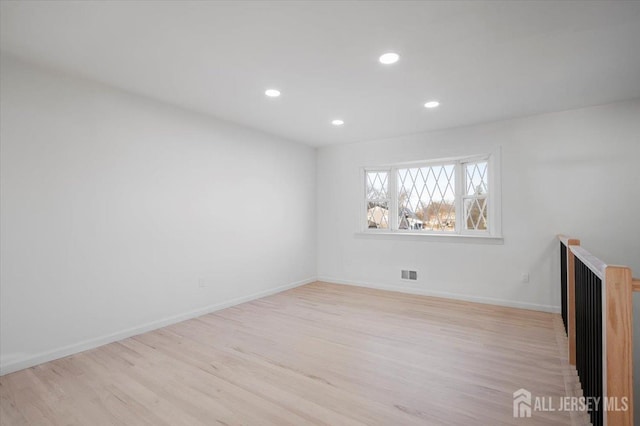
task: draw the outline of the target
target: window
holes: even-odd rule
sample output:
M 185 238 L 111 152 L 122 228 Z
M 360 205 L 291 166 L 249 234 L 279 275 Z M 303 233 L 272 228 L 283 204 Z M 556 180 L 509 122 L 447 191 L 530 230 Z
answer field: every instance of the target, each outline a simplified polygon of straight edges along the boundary
M 364 169 L 365 197 L 364 227 L 366 232 L 403 233 L 414 234 L 435 235 L 500 236 L 500 212 L 498 154 L 481 156 L 438 160 Z
M 367 192 L 367 219 L 369 228 L 382 229 L 389 229 L 389 211 L 390 207 L 389 188 L 389 171 L 380 170 L 382 171 L 373 171 L 367 172 L 367 180 L 366 184 Z

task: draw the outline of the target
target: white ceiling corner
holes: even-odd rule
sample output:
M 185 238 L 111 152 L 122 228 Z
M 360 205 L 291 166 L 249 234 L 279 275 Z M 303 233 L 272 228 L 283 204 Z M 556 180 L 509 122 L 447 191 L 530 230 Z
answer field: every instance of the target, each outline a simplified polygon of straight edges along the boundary
M 19 56 L 167 102 L 315 146 L 381 138 L 630 99 L 640 95 L 640 2 L 484 2 L 273 2 L 130 1 L 124 2 L 5 2 L 1 2 L 0 49 Z M 376 62 L 379 55 L 388 51 L 398 52 L 402 57 L 396 65 L 384 66 Z M 282 96 L 274 100 L 264 96 L 265 88 L 280 88 Z M 431 98 L 441 100 L 441 107 L 429 111 L 422 105 Z M 340 128 L 330 124 L 334 117 L 346 120 Z

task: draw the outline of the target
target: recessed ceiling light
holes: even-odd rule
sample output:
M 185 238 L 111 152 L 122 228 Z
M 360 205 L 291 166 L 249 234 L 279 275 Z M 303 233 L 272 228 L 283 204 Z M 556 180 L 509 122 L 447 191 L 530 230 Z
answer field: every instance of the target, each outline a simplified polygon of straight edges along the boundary
M 399 55 L 393 52 L 389 52 L 384 54 L 379 57 L 379 62 L 383 64 L 392 64 L 396 63 L 399 59 Z
M 439 101 L 436 101 L 434 100 L 432 101 L 427 102 L 423 105 L 427 108 L 434 108 L 439 106 L 440 105 Z
M 265 91 L 265 95 L 269 97 L 279 97 L 280 95 L 281 94 L 279 90 L 275 89 L 268 89 Z
M 344 121 L 340 119 L 336 119 L 332 120 L 331 124 L 335 126 L 342 126 L 344 123 Z

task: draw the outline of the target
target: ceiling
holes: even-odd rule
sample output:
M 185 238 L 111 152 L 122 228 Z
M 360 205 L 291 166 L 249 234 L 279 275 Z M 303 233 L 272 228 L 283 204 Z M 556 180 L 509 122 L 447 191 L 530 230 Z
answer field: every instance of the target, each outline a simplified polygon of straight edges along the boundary
M 289 139 L 316 146 L 376 139 L 640 97 L 640 2 L 362 2 L 206 2 L 201 1 L 1 2 L 0 49 L 25 59 Z M 402 57 L 396 65 L 381 65 L 377 57 L 388 51 L 398 52 Z M 283 95 L 275 100 L 264 96 L 265 89 L 272 87 L 280 89 Z M 426 109 L 422 105 L 431 98 L 441 100 L 440 108 Z M 346 121 L 342 128 L 330 125 L 336 117 Z

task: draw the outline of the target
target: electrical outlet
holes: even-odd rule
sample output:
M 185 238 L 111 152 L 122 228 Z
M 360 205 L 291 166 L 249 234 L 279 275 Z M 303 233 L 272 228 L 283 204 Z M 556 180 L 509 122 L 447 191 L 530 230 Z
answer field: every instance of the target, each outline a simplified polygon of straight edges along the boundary
M 521 282 L 524 283 L 529 283 L 529 273 L 525 272 L 526 273 L 522 273 L 521 278 Z

